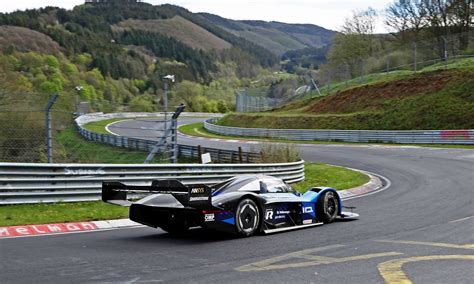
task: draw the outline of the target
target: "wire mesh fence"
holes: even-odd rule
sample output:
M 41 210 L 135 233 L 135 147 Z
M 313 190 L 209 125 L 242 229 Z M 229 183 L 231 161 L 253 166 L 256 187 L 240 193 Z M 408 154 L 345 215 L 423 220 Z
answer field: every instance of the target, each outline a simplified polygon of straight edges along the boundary
M 45 163 L 51 161 L 57 163 L 143 163 L 148 155 L 147 151 L 141 151 L 111 146 L 90 142 L 80 135 L 75 126 L 74 119 L 80 112 L 87 111 L 91 104 L 94 108 L 96 102 L 78 103 L 70 97 L 60 95 L 52 107 L 50 112 L 51 122 L 51 160 L 48 159 L 48 131 L 46 106 L 52 95 L 40 94 L 21 94 L 13 98 L 0 100 L 0 162 L 12 162 Z M 146 135 L 140 135 L 145 139 L 158 141 L 163 134 L 163 118 L 150 120 L 139 119 L 143 123 L 149 124 L 150 128 L 154 127 L 158 130 Z M 172 150 L 168 147 L 164 147 L 155 157 L 152 162 L 157 163 L 169 162 Z M 112 121 L 108 120 L 90 126 L 96 131 L 106 133 L 105 126 Z M 130 126 L 123 130 L 133 131 L 135 127 Z M 183 161 L 192 161 L 188 158 Z

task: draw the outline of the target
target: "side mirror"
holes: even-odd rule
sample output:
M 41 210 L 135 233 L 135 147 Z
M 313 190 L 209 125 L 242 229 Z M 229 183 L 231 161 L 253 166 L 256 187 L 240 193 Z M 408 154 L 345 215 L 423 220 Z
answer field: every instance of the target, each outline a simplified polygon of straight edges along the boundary
M 264 182 L 260 181 L 259 184 L 260 182 L 260 193 L 267 193 L 268 191 L 267 186 Z

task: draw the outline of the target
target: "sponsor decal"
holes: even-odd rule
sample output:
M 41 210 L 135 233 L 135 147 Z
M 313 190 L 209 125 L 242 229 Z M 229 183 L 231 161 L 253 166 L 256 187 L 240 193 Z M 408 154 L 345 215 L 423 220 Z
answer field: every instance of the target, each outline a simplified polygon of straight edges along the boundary
M 308 220 L 303 220 L 302 224 L 303 223 L 304 224 L 312 224 L 313 222 L 313 220 L 311 219 L 306 219 Z
M 205 193 L 205 188 L 201 187 L 202 188 L 192 188 L 191 191 L 192 194 L 200 194 Z
M 279 215 L 290 214 L 290 211 L 277 211 L 278 216 Z
M 310 205 L 309 207 L 303 207 L 303 213 L 313 213 L 313 209 Z
M 206 223 L 207 222 L 215 221 L 215 215 L 213 214 L 205 214 L 204 218 Z
M 205 201 L 209 200 L 209 197 L 190 197 L 189 201 Z
M 98 229 L 97 225 L 91 222 L 81 222 L 79 223 L 50 224 L 42 225 L 34 225 L 18 226 L 4 227 L 0 227 L 0 237 L 26 236 L 31 235 L 36 235 L 58 233 L 62 233 L 79 231 L 83 231 L 94 230 Z
M 269 220 L 273 219 L 273 215 L 274 213 L 272 209 L 267 209 L 265 215 L 265 220 Z

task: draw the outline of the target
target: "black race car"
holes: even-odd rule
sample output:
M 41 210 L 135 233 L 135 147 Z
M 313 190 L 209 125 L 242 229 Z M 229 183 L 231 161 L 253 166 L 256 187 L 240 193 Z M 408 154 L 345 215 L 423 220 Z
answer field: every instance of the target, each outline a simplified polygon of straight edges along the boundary
M 198 226 L 237 234 L 241 236 L 250 236 L 258 232 L 271 233 L 320 225 L 333 222 L 337 219 L 358 219 L 358 214 L 350 212 L 342 212 L 342 200 L 335 189 L 324 187 L 317 187 L 311 188 L 304 194 L 296 192 L 287 183 L 275 177 L 259 175 L 250 175 L 246 176 L 237 176 L 210 187 L 205 185 L 185 185 L 177 180 L 154 180 L 150 186 L 132 186 L 117 182 L 104 182 L 102 186 L 102 200 L 109 203 L 125 206 L 130 206 L 130 220 L 152 227 L 159 227 L 170 233 L 181 233 L 192 227 Z M 127 200 L 127 192 L 152 194 L 134 203 Z

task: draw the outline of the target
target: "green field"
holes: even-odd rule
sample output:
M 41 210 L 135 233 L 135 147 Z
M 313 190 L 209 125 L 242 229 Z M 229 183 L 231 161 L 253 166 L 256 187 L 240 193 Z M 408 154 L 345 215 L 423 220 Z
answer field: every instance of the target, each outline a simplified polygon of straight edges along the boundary
M 112 205 L 99 201 L 95 202 L 58 203 L 48 204 L 16 205 L 8 205 L 0 206 L 0 226 L 11 226 L 16 225 L 39 224 L 101 220 L 128 218 L 128 208 Z M 305 168 L 305 180 L 294 185 L 295 189 L 301 192 L 305 192 L 309 188 L 315 186 L 328 186 L 333 187 L 339 190 L 355 187 L 366 183 L 369 179 L 367 175 L 340 167 L 317 163 L 306 163 Z

